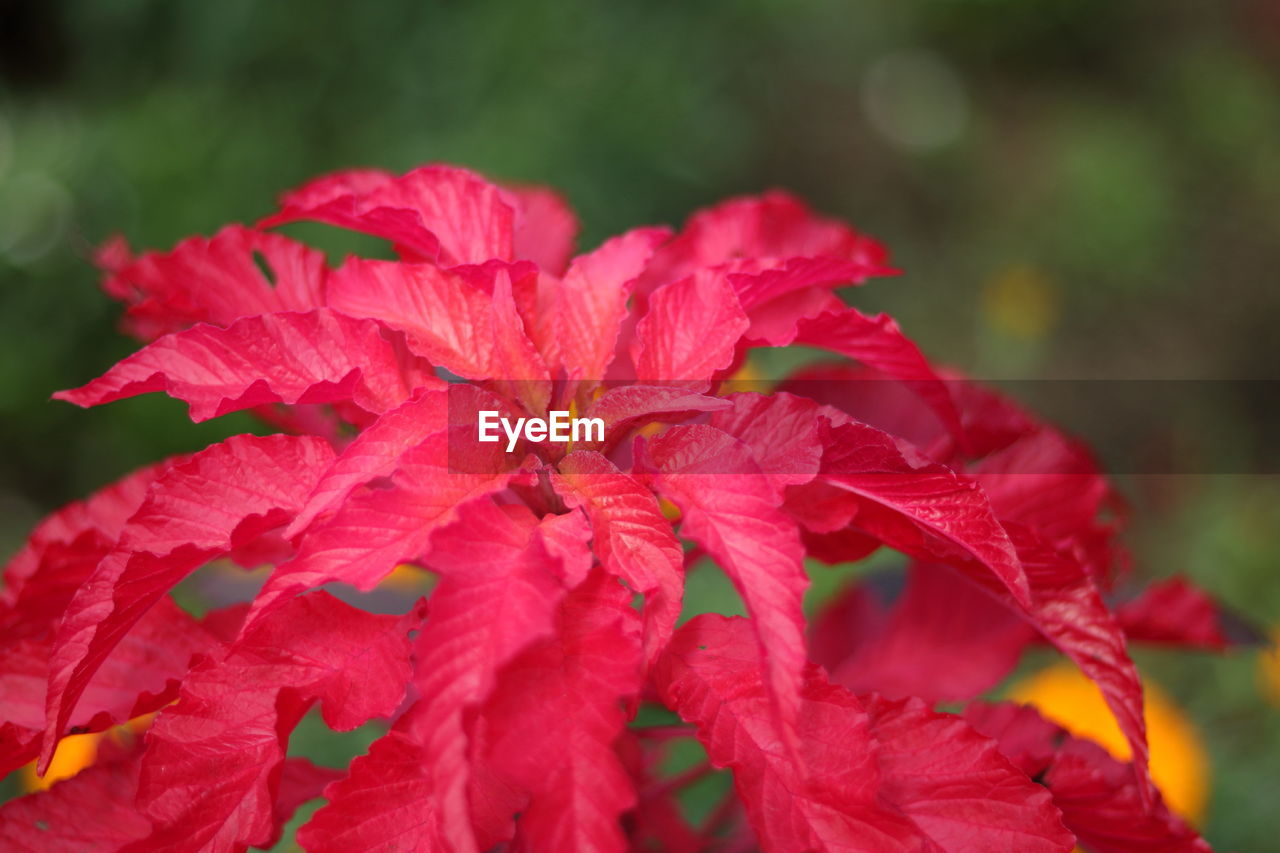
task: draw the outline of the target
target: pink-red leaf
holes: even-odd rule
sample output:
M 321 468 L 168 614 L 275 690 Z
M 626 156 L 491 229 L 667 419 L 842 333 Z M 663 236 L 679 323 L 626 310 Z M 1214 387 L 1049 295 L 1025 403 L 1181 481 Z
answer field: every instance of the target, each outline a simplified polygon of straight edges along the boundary
M 1130 853 L 1134 851 L 1181 853 L 1210 853 L 1210 846 L 1185 822 L 1170 812 L 1158 794 L 1150 799 L 1144 792 L 1145 786 L 1134 765 L 1118 761 L 1093 742 L 1069 736 L 1059 726 L 1044 719 L 1033 708 L 1005 703 L 970 703 L 963 715 L 976 729 L 997 741 L 1000 750 L 1029 774 L 1038 777 L 1049 790 L 1067 826 L 1088 849 L 1105 853 Z
M 1121 605 L 1116 612 L 1116 617 L 1129 639 L 1164 644 L 1221 650 L 1230 644 L 1220 606 L 1206 593 L 1180 576 L 1150 585 L 1137 597 Z
M 1142 687 L 1137 671 L 1127 652 L 1124 632 L 1104 602 L 1098 589 L 1079 564 L 1045 545 L 1029 529 L 1011 523 L 1007 528 L 1016 545 L 1033 591 L 1033 602 L 1025 611 L 1033 626 L 1079 666 L 1082 672 L 1097 684 L 1130 746 L 1134 766 L 1147 794 L 1154 792 L 1148 771 L 1149 752 L 1143 708 Z
M 113 761 L 101 761 L 71 778 L 57 783 L 46 791 L 11 800 L 0 807 L 0 852 L 9 853 L 84 853 L 88 851 L 114 851 L 147 836 L 152 823 L 134 807 L 138 773 L 138 761 L 123 757 Z
M 368 753 L 353 760 L 347 777 L 328 786 L 324 794 L 329 803 L 317 811 L 310 821 L 298 830 L 297 841 L 309 853 L 346 853 L 357 850 L 367 853 L 423 853 L 436 849 L 431 841 L 438 837 L 439 816 L 431 796 L 431 785 L 425 773 L 425 748 L 413 738 L 396 729 L 373 743 Z
M 627 301 L 632 287 L 657 245 L 669 236 L 669 231 L 661 228 L 641 228 L 609 240 L 593 252 L 575 259 L 557 289 L 552 311 L 561 360 L 568 373 L 580 379 L 595 381 L 603 379 L 612 360 L 620 328 L 627 313 Z
M 446 849 L 465 851 L 477 849 L 469 818 L 468 785 L 471 780 L 464 715 L 492 691 L 498 672 L 523 649 L 554 632 L 557 609 L 569 583 L 577 582 L 588 567 L 587 541 L 591 533 L 580 513 L 545 517 L 540 523 L 524 506 L 500 506 L 486 499 L 463 506 L 456 523 L 435 533 L 427 565 L 442 576 L 431 597 L 429 615 L 417 639 L 416 683 L 422 699 L 405 727 L 422 745 L 423 767 L 442 836 L 430 840 Z M 560 554 L 565 538 L 573 540 L 572 559 L 582 564 L 566 566 Z
M 973 729 L 962 717 L 934 712 L 920 699 L 889 701 L 874 695 L 863 699 L 877 745 L 877 757 L 883 780 L 879 793 L 912 821 L 939 849 L 949 851 L 1028 850 L 1067 850 L 1072 840 L 1049 797 L 999 753 L 996 744 Z
M 276 802 L 289 734 L 310 705 L 318 701 L 326 724 L 337 730 L 350 730 L 374 717 L 389 716 L 401 703 L 409 673 L 408 625 L 404 617 L 367 614 L 320 592 L 287 602 L 270 621 L 252 627 L 221 656 L 204 660 L 185 680 L 177 703 L 161 713 L 149 732 L 139 784 L 138 806 L 156 825 L 151 835 L 132 850 L 226 850 L 271 843 L 276 833 Z
M 609 460 L 594 451 L 574 451 L 561 461 L 551 483 L 570 507 L 581 506 L 590 520 L 594 536 L 593 549 L 608 572 L 626 581 L 632 589 L 646 595 L 644 643 L 646 661 L 651 662 L 670 637 L 680 612 L 683 589 L 683 554 L 679 543 L 652 492 L 631 476 L 618 470 Z
M 458 397 L 452 389 L 469 386 L 452 386 L 446 389 L 432 388 L 424 389 L 400 406 L 384 414 L 358 434 L 337 456 L 321 477 L 302 508 L 285 533 L 290 539 L 307 528 L 315 520 L 340 508 L 354 490 L 368 482 L 393 474 L 405 453 L 432 435 L 446 432 L 449 426 L 450 396 Z
M 637 325 L 631 352 L 638 381 L 673 381 L 700 384 L 709 381 L 716 372 L 729 367 L 733 360 L 735 348 L 750 323 L 723 271 L 704 270 L 661 287 L 650 296 L 647 312 Z
M 742 257 L 763 257 L 777 259 L 827 257 L 859 264 L 864 271 L 852 283 L 871 275 L 884 274 L 885 250 L 880 244 L 839 222 L 818 216 L 804 202 L 785 192 L 774 190 L 757 197 L 741 197 L 728 200 L 692 215 L 679 235 L 657 257 L 647 278 L 657 284 L 674 281 L 702 268 L 724 264 Z
M 572 254 L 579 226 L 576 217 L 567 202 L 555 191 L 545 186 L 507 186 L 507 191 L 515 202 L 516 214 L 514 249 L 517 258 L 533 260 L 542 269 L 556 276 L 563 274 Z
M 959 701 L 971 699 L 992 687 L 1012 670 L 1035 631 L 1006 606 L 944 566 L 914 564 L 908 569 L 907 586 L 888 614 L 850 613 L 849 597 L 869 595 L 861 586 L 853 587 L 820 613 L 814 631 L 828 638 L 843 636 L 845 643 L 825 643 L 823 663 L 831 674 L 832 680 L 858 692 L 874 692 L 893 697 L 915 696 L 931 701 Z M 829 623 L 856 620 L 858 625 L 834 625 Z
M 445 270 L 430 264 L 409 264 L 351 258 L 331 276 L 330 304 L 349 315 L 377 319 L 405 333 L 412 350 L 464 378 L 517 383 L 522 399 L 539 411 L 545 408 L 549 377 L 547 366 L 528 334 L 516 308 L 513 292 L 529 285 L 521 283 L 538 275 L 536 268 L 528 263 L 512 265 L 495 262 L 481 266 Z
M 912 556 L 953 560 L 981 582 L 1008 589 L 1016 602 L 1029 603 L 1027 580 L 1011 540 L 996 517 L 984 492 L 976 483 L 939 464 L 929 462 L 887 434 L 865 424 L 850 420 L 832 425 L 829 437 L 824 442 L 822 472 L 813 484 L 824 491 L 808 513 L 828 525 L 818 529 L 833 530 L 851 517 L 856 528 Z
M 691 621 L 676 634 L 654 677 L 663 701 L 694 725 L 713 765 L 733 769 L 735 785 L 762 848 L 781 851 L 836 850 L 1069 850 L 1072 843 L 1047 795 L 959 718 L 934 713 L 918 702 L 894 703 L 872 697 L 865 706 L 848 691 L 828 684 L 816 667 L 806 668 L 797 725 L 800 765 L 783 748 L 755 660 L 752 633 L 746 621 L 705 614 Z
M 809 289 L 828 290 L 847 284 L 859 283 L 875 272 L 865 262 L 830 256 L 813 257 L 792 257 L 779 261 L 769 258 L 754 257 L 732 261 L 724 267 L 744 309 L 749 313 L 767 304 Z M 880 273 L 892 271 L 883 268 Z M 779 307 L 784 303 L 776 302 Z
M 228 553 L 291 519 L 333 456 L 329 445 L 315 438 L 235 436 L 165 470 L 150 487 L 145 500 L 122 531 L 117 544 L 74 596 L 60 625 L 51 660 L 46 729 L 41 766 L 46 766 L 71 714 L 94 672 L 131 627 L 181 579 L 208 560 Z
M 914 343 L 904 335 L 896 322 L 885 314 L 869 317 L 850 307 L 799 320 L 795 340 L 785 342 L 809 345 L 833 351 L 854 359 L 908 385 L 933 409 L 962 447 L 967 446 L 967 439 L 956 404 L 947 384 L 928 362 Z M 784 342 L 773 341 L 774 346 Z
M 263 228 L 306 219 L 367 233 L 393 241 L 407 260 L 429 260 L 448 265 L 482 263 L 491 259 L 511 260 L 514 210 L 503 198 L 502 191 L 472 172 L 447 165 L 424 166 L 397 177 L 377 170 L 355 170 L 325 175 L 283 196 L 281 211 L 258 224 Z
M 728 434 L 707 425 L 670 428 L 645 447 L 644 465 L 653 469 L 656 490 L 679 507 L 682 513 L 681 534 L 701 546 L 731 578 L 746 605 L 758 639 L 758 659 L 762 662 L 766 685 L 785 734 L 794 722 L 799 700 L 799 680 L 805 660 L 802 599 L 808 580 L 802 564 L 803 554 L 796 525 L 779 510 L 777 496 L 747 447 Z
M 747 392 L 728 395 L 732 408 L 713 413 L 709 421 L 712 426 L 733 436 L 748 446 L 764 474 L 779 492 L 786 486 L 803 484 L 813 479 L 821 469 L 822 449 L 818 406 L 811 401 L 786 393 L 767 395 Z
M 97 732 L 166 706 L 176 696 L 178 685 L 196 655 L 207 653 L 218 645 L 217 639 L 168 598 L 161 598 L 107 654 L 85 684 L 74 711 L 66 718 L 72 732 Z M 54 629 L 52 625 L 38 635 L 8 640 L 0 648 L 0 695 L 3 699 L 4 720 L 0 730 L 0 773 L 6 772 L 37 758 L 46 724 L 46 700 L 54 648 Z
M 369 591 L 401 562 L 420 560 L 428 551 L 432 533 L 454 521 L 461 505 L 504 489 L 514 475 L 511 462 L 496 444 L 479 445 L 489 456 L 459 470 L 449 432 L 436 432 L 398 456 L 388 485 L 369 484 L 359 487 L 332 516 L 313 524 L 300 539 L 296 558 L 279 566 L 256 599 L 251 620 L 262 619 L 270 608 L 287 596 L 337 580 Z
M 1133 765 L 1117 762 L 1100 747 L 1090 742 L 1072 739 L 1060 748 L 1044 779 L 1067 825 L 1089 849 L 1098 853 L 1134 853 L 1139 850 L 1154 853 L 1210 853 L 1211 848 L 1195 830 L 1174 814 L 1159 800 L 1145 806 L 1144 782 Z
M 615 742 L 622 735 L 626 721 L 621 705 L 635 697 L 641 686 L 641 653 L 638 616 L 630 607 L 630 595 L 611 578 L 598 570 L 566 599 L 560 609 L 557 636 L 522 654 L 505 669 L 494 693 L 483 707 L 478 725 L 483 733 L 483 755 L 497 776 L 527 793 L 530 802 L 517 823 L 517 849 L 603 852 L 627 849 L 619 824 L 620 815 L 637 801 L 630 779 L 615 750 Z
M 172 459 L 139 470 L 97 492 L 85 500 L 71 503 L 41 521 L 21 549 L 4 568 L 0 602 L 0 630 L 7 637 L 21 625 L 49 627 L 60 617 L 75 590 L 112 547 L 129 517 L 137 510 L 152 483 Z
M 323 305 L 328 272 L 323 253 L 281 236 L 233 224 L 211 238 L 195 237 L 184 240 L 168 252 L 147 252 L 134 259 L 122 243 L 107 246 L 99 255 L 100 264 L 109 270 L 103 286 L 109 295 L 127 304 L 126 325 L 131 332 L 148 340 L 204 322 L 224 327 L 243 317 L 291 311 L 300 313 Z
M 370 320 L 355 319 L 324 308 L 306 313 L 286 313 L 247 317 L 224 329 L 201 325 L 160 339 L 111 368 L 106 374 L 82 387 L 56 393 L 54 397 L 87 407 L 158 390 L 189 403 L 192 420 L 199 422 L 234 411 L 272 403 L 297 404 L 350 402 L 375 415 L 401 404 L 418 387 L 442 385 L 429 362 L 407 352 L 397 334 Z

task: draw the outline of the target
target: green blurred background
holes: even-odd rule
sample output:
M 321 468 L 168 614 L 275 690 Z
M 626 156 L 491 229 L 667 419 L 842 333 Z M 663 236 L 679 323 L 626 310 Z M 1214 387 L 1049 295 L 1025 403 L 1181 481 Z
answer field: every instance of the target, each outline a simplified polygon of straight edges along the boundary
M 427 161 L 454 161 L 505 179 L 559 186 L 583 218 L 583 246 L 639 222 L 679 223 L 690 210 L 729 195 L 783 185 L 886 241 L 905 276 L 872 284 L 855 297 L 863 308 L 890 311 L 934 358 L 994 378 L 1277 379 L 1280 248 L 1280 6 L 1271 0 L 919 0 L 715 0 L 711 2 L 389 2 L 371 3 L 136 0 L 0 0 L 0 511 L 0 546 L 12 550 L 39 515 L 143 463 L 251 427 L 236 416 L 194 428 L 174 401 L 142 398 L 84 413 L 47 396 L 93 377 L 134 346 L 115 332 L 116 307 L 99 294 L 89 251 L 110 234 L 124 233 L 135 247 L 157 247 L 268 213 L 278 192 L 322 171 L 361 164 L 403 170 Z M 1274 476 L 1128 476 L 1138 518 L 1131 539 L 1144 577 L 1186 572 L 1260 625 L 1280 622 L 1280 481 Z M 1280 710 L 1263 702 L 1254 652 L 1219 658 L 1144 652 L 1141 660 L 1198 723 L 1214 763 L 1207 836 L 1222 849 L 1267 849 L 1280 785 Z M 1219 425 L 1225 442 L 1275 442 L 1238 413 Z M 1086 438 L 1107 428 L 1107 411 L 1085 411 L 1072 425 Z

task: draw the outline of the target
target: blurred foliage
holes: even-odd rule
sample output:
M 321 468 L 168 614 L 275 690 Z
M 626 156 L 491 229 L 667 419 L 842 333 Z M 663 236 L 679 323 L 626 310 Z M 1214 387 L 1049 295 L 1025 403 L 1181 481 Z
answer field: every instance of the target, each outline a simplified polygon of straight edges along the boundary
M 430 160 L 460 162 L 501 178 L 560 186 L 582 215 L 584 246 L 638 222 L 678 222 L 692 209 L 731 194 L 784 185 L 885 240 L 905 275 L 858 292 L 860 306 L 892 312 L 932 355 L 983 377 L 1276 378 L 1274 327 L 1280 315 L 1280 81 L 1280 7 L 1268 0 L 1209 3 L 1192 0 L 729 0 L 596 4 L 584 0 L 342 3 L 163 0 L 12 0 L 0 6 L 0 436 L 0 546 L 13 547 L 38 515 L 144 462 L 255 427 L 238 416 L 193 428 L 174 401 L 142 398 L 87 412 L 47 401 L 50 392 L 93 377 L 134 346 L 113 331 L 116 308 L 97 292 L 90 249 L 115 232 L 142 248 L 267 214 L 277 192 L 325 170 L 364 164 L 402 170 Z M 1274 477 L 1161 478 L 1134 478 L 1139 575 L 1186 571 L 1257 621 L 1280 622 L 1275 536 L 1280 524 L 1280 488 Z M 1203 729 L 1215 770 L 1206 832 L 1222 849 L 1267 847 L 1280 735 L 1277 711 L 1260 702 L 1251 655 L 1176 662 L 1151 655 L 1159 679 Z M 316 755 L 323 735 L 301 733 L 299 743 Z

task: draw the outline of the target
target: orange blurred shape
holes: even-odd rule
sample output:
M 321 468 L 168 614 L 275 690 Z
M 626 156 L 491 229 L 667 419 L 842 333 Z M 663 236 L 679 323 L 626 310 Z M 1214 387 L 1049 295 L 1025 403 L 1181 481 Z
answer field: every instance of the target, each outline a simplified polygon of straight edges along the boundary
M 383 579 L 382 584 L 390 588 L 414 591 L 421 589 L 425 590 L 430 584 L 432 577 L 430 573 L 416 566 L 408 564 L 400 564 L 389 574 Z
M 1144 681 L 1145 717 L 1148 732 L 1151 774 L 1171 810 L 1193 823 L 1203 818 L 1207 803 L 1210 775 L 1208 759 L 1198 729 L 1163 690 L 1148 680 Z M 1097 687 L 1071 663 L 1061 663 L 1048 668 L 1015 683 L 1008 692 L 1008 699 L 1036 707 L 1041 714 L 1075 735 L 1095 741 L 1118 760 L 1127 761 L 1132 757 L 1129 746 Z
M 30 792 L 44 791 L 57 782 L 74 776 L 81 770 L 93 764 L 97 754 L 98 742 L 103 735 L 101 732 L 66 736 L 60 741 L 46 774 L 42 777 L 36 775 L 36 761 L 21 768 L 23 789 Z
M 125 723 L 103 732 L 70 735 L 60 740 L 46 774 L 42 777 L 36 774 L 36 761 L 24 766 L 21 771 L 22 788 L 28 792 L 37 792 L 46 790 L 59 781 L 73 777 L 96 760 L 100 740 L 106 736 L 118 741 L 140 736 L 148 729 L 157 713 L 153 712 L 133 718 Z

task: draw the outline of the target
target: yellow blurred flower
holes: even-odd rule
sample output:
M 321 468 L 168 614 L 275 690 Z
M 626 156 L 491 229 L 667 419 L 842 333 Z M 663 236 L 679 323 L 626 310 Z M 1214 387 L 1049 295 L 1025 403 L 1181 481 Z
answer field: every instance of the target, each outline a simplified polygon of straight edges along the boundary
M 983 305 L 986 318 L 992 327 L 1013 337 L 1025 340 L 1034 340 L 1045 337 L 1056 321 L 1058 312 L 1058 302 L 1055 287 L 1049 277 L 1036 268 L 1028 265 L 1014 265 L 1003 270 L 988 281 L 983 290 Z
M 1280 706 L 1280 625 L 1271 629 L 1271 646 L 1258 657 L 1257 670 L 1259 685 L 1264 697 L 1274 705 Z
M 672 502 L 665 498 L 659 497 L 659 506 L 662 513 L 667 520 L 674 523 L 680 520 L 682 516 L 681 510 Z
M 1207 803 L 1210 775 L 1208 758 L 1198 730 L 1171 698 L 1161 688 L 1149 681 L 1144 681 L 1145 713 L 1151 757 L 1151 773 L 1171 810 L 1190 821 L 1197 822 L 1203 817 Z M 1008 692 L 1008 699 L 1035 706 L 1043 715 L 1075 735 L 1095 741 L 1117 759 L 1128 761 L 1131 756 L 1128 744 L 1106 705 L 1101 693 L 1073 664 L 1068 662 L 1052 666 L 1014 684 Z
M 721 384 L 719 392 L 722 395 L 738 392 L 747 392 L 768 393 L 771 383 L 766 378 L 753 359 L 749 356 L 743 363 L 738 370 Z

